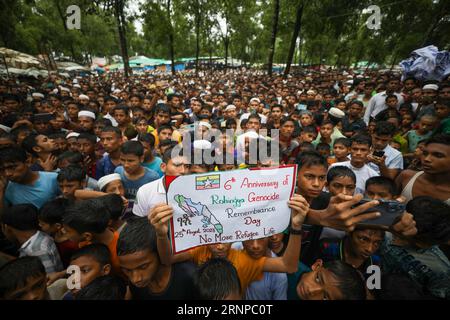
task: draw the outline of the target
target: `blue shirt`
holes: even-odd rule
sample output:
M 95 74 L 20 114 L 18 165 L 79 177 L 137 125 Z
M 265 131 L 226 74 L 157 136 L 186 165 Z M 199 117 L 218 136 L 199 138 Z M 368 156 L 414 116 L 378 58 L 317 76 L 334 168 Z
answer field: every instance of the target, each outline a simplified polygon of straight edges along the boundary
M 161 158 L 157 157 L 155 157 L 153 161 L 150 163 L 142 163 L 142 166 L 154 171 L 158 174 L 160 178 L 165 174 L 161 171 L 160 166 L 162 162 Z
M 297 272 L 293 273 L 287 275 L 288 279 L 288 292 L 287 296 L 288 300 L 300 300 L 300 299 L 297 293 L 297 286 L 303 274 L 310 272 L 311 270 L 308 266 L 300 262 L 298 264 L 298 268 Z
M 287 275 L 284 273 L 278 273 L 264 272 L 262 280 L 251 282 L 247 289 L 246 293 L 245 300 L 287 300 L 287 290 L 288 286 Z
M 57 181 L 57 173 L 53 172 L 45 172 L 38 172 L 39 178 L 31 185 L 26 185 L 17 183 L 10 181 L 9 182 L 4 195 L 4 202 L 6 206 L 28 203 L 32 204 L 39 209 L 47 202 L 57 197 L 60 193 L 59 187 Z
M 144 167 L 145 171 L 143 176 L 136 180 L 131 180 L 127 178 L 123 166 L 118 166 L 114 172 L 120 174 L 122 183 L 125 189 L 125 197 L 130 200 L 135 200 L 138 189 L 142 186 L 155 180 L 159 179 L 159 175 L 154 171 Z
M 98 160 L 96 166 L 96 180 L 98 180 L 102 177 L 111 174 L 115 172 L 116 167 L 111 160 L 109 156 L 110 155 L 104 155 L 102 159 Z

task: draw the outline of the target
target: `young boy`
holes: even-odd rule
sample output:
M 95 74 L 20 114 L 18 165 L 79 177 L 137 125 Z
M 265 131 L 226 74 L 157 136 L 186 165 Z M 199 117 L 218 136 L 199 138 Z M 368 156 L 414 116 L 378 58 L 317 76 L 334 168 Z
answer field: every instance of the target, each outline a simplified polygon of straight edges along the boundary
M 0 300 L 48 300 L 49 298 L 46 285 L 47 281 L 47 276 L 46 271 L 41 261 L 38 257 L 26 256 L 11 261 L 0 268 Z
M 386 178 L 387 177 L 375 176 L 377 177 L 372 177 L 366 181 L 365 192 L 365 197 L 374 200 L 382 199 L 387 200 L 394 200 L 398 195 L 397 189 L 395 183 L 392 179 Z
M 79 150 L 83 156 L 83 164 L 87 172 L 90 177 L 95 178 L 96 176 L 96 157 L 95 150 L 97 142 L 97 137 L 89 133 L 82 133 L 77 137 L 77 141 L 79 145 Z
M 19 256 L 36 256 L 41 260 L 48 274 L 62 271 L 63 268 L 58 251 L 53 239 L 44 232 L 39 231 L 38 212 L 35 206 L 28 204 L 21 204 L 10 207 L 2 213 L 2 232 L 8 240 L 18 245 L 19 249 Z
M 392 94 L 387 96 L 385 100 L 385 104 L 388 108 L 378 113 L 375 117 L 375 121 L 385 121 L 389 118 L 393 116 L 399 116 L 399 114 L 397 110 L 398 103 L 398 99 L 396 95 Z
M 346 116 L 342 120 L 342 132 L 347 138 L 351 138 L 353 135 L 357 134 L 366 129 L 366 125 L 364 121 L 361 116 L 364 106 L 362 102 L 357 100 L 350 101 L 350 103 L 348 111 Z
M 435 108 L 436 117 L 437 117 L 439 121 L 439 125 L 435 133 L 437 134 L 442 133 L 446 134 L 450 134 L 450 99 L 439 98 L 436 103 Z
M 145 167 L 158 173 L 159 177 L 163 177 L 163 173 L 160 168 L 162 161 L 160 157 L 154 155 L 155 147 L 155 139 L 153 135 L 148 133 L 138 135 L 138 141 L 143 145 L 144 149 L 144 160 L 142 164 Z
M 108 246 L 111 256 L 112 267 L 115 273 L 120 275 L 120 268 L 116 250 L 119 236 L 118 232 L 110 230 L 108 227 L 110 220 L 110 215 L 106 206 L 96 199 L 85 200 L 80 201 L 67 208 L 63 218 L 63 227 L 66 234 L 69 239 L 77 243 L 80 248 L 92 243 L 102 243 Z
M 316 140 L 317 136 L 317 131 L 315 127 L 313 126 L 305 126 L 307 127 L 303 127 L 300 133 L 300 142 L 306 142 L 311 143 Z
M 334 123 L 330 121 L 326 120 L 321 123 L 319 135 L 312 143 L 316 146 L 320 143 L 327 143 L 330 149 L 334 146 L 333 145 L 334 142 L 332 138 L 332 134 L 334 130 Z
M 100 301 L 110 300 L 115 301 L 120 300 L 124 300 L 126 296 L 126 285 L 122 279 L 118 277 L 116 277 L 109 275 L 98 277 L 91 282 L 77 293 L 76 300 L 86 300 L 90 301 L 95 300 L 102 300 Z
M 84 189 L 86 185 L 86 174 L 83 168 L 79 167 L 80 166 L 71 165 L 60 170 L 57 177 L 58 184 L 64 198 L 73 201 L 75 200 L 75 191 Z
M 163 124 L 165 125 L 161 125 L 157 130 L 158 137 L 158 141 L 171 140 L 173 131 L 173 128 L 169 125 Z
M 129 113 L 129 109 L 126 105 L 121 105 L 116 107 L 113 110 L 113 115 L 118 124 L 118 128 L 119 128 L 123 136 L 127 137 L 128 141 L 136 137 L 137 133 L 131 121 L 131 118 Z
M 77 266 L 80 270 L 80 289 L 74 288 L 69 291 L 63 298 L 63 300 L 73 300 L 81 290 L 94 280 L 99 277 L 111 274 L 111 266 L 110 251 L 106 245 L 97 243 L 85 246 L 73 253 L 70 262 L 70 266 Z
M 196 271 L 194 275 L 194 295 L 195 299 L 204 300 L 240 300 L 242 296 L 241 286 L 238 274 L 235 267 L 233 265 L 229 260 L 221 258 L 212 258 L 200 266 Z
M 105 154 L 102 159 L 98 160 L 96 166 L 96 178 L 97 180 L 104 176 L 109 174 L 114 173 L 115 168 L 120 165 L 120 148 L 123 142 L 122 138 L 122 134 L 119 128 L 113 127 L 105 127 L 102 131 L 100 136 L 101 142 L 105 150 L 109 154 Z
M 345 162 L 349 160 L 348 155 L 349 157 L 351 145 L 351 139 L 345 138 L 339 138 L 337 139 L 336 139 L 334 144 L 333 149 L 334 156 L 336 160 L 335 163 Z
M 153 226 L 148 222 L 147 218 L 137 218 L 129 221 L 120 233 L 119 240 L 117 244 L 117 253 L 119 260 L 121 269 L 129 281 L 129 294 L 127 294 L 127 299 L 140 300 L 148 300 L 152 299 L 163 300 L 180 300 L 191 299 L 193 296 L 193 275 L 195 271 L 195 266 L 189 262 L 180 263 L 172 265 L 164 265 L 158 253 L 157 244 L 160 240 Z
M 63 228 L 62 219 L 65 211 L 69 204 L 69 200 L 64 198 L 57 198 L 46 203 L 39 211 L 38 219 L 41 230 L 53 238 L 58 249 L 59 254 L 64 268 L 67 268 L 69 264 L 71 255 L 78 248 L 77 244 L 69 240 L 66 234 L 63 233 L 62 226 Z
M 159 179 L 159 175 L 154 171 L 142 166 L 141 164 L 144 160 L 144 148 L 140 142 L 136 141 L 127 141 L 122 145 L 120 159 L 122 165 L 115 169 L 115 173 L 120 174 L 123 185 L 125 189 L 125 197 L 129 200 L 134 202 L 138 189 L 143 185 Z
M 331 154 L 330 146 L 326 143 L 321 142 L 316 145 L 316 151 L 323 157 L 328 160 Z
M 288 293 L 288 300 L 366 300 L 366 293 L 365 282 L 359 272 L 344 262 L 338 260 L 324 263 L 322 260 L 317 260 L 310 268 L 300 263 L 301 266 L 297 272 L 288 275 L 289 286 Z
M 414 152 L 419 142 L 425 140 L 429 138 L 433 135 L 433 130 L 434 130 L 437 118 L 432 115 L 423 115 L 419 120 L 418 128 L 415 130 L 410 130 L 406 136 L 408 140 L 409 152 L 412 153 Z
M 356 177 L 356 193 L 364 194 L 365 186 L 366 181 L 371 177 L 379 175 L 375 171 L 366 164 L 367 158 L 369 154 L 372 143 L 371 138 L 363 135 L 357 135 L 352 138 L 351 151 L 351 160 L 349 161 L 334 164 L 329 168 L 331 168 L 337 165 L 342 166 L 348 167 L 355 173 Z

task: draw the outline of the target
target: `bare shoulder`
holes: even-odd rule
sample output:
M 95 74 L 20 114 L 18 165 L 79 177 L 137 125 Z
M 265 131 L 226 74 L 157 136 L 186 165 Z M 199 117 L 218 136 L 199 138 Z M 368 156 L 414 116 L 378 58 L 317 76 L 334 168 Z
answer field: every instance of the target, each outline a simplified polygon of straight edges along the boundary
M 396 182 L 398 186 L 403 188 L 417 172 L 418 171 L 410 170 L 404 170 L 397 176 L 396 181 Z

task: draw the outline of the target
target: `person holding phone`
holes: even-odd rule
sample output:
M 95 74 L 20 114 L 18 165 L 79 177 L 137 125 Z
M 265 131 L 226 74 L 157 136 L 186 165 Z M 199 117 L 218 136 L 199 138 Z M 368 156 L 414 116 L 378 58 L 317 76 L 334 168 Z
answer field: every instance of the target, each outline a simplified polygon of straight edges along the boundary
M 395 179 L 399 173 L 403 170 L 403 157 L 400 151 L 397 150 L 390 146 L 390 144 L 395 134 L 396 129 L 394 125 L 386 121 L 381 121 L 376 124 L 372 137 L 372 153 L 367 156 L 369 162 L 368 165 L 376 172 L 380 175 L 388 178 Z

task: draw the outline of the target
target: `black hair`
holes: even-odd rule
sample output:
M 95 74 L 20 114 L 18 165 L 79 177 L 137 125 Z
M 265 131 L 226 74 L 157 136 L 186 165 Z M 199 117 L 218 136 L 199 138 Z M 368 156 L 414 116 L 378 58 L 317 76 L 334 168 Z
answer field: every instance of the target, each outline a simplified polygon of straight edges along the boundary
M 37 138 L 39 135 L 35 133 L 32 133 L 26 137 L 23 141 L 22 143 L 22 147 L 29 153 L 33 155 L 36 155 L 35 149 L 33 148 L 37 146 Z
M 385 101 L 386 101 L 391 98 L 396 98 L 394 99 L 398 100 L 398 97 L 396 95 L 392 94 L 386 96 Z
M 366 287 L 365 282 L 362 276 L 358 270 L 354 268 L 350 265 L 340 260 L 334 260 L 336 261 L 325 262 L 323 267 L 333 274 L 337 278 L 338 282 L 337 286 L 341 292 L 343 296 L 342 300 L 366 300 Z
M 442 201 L 428 196 L 418 196 L 407 203 L 406 211 L 412 214 L 416 223 L 416 227 L 418 231 L 415 239 L 419 240 L 428 244 L 437 245 L 446 244 L 450 239 L 450 206 Z
M 257 114 L 250 114 L 247 119 L 247 123 L 250 119 L 254 118 L 253 119 L 259 120 L 258 121 L 261 125 L 261 117 Z
M 327 170 L 328 166 L 327 160 L 316 151 L 304 151 L 306 152 L 299 153 L 296 158 L 296 164 L 298 165 L 299 169 L 299 170 L 304 167 L 321 166 L 323 166 Z
M 222 300 L 231 294 L 236 293 L 241 296 L 242 290 L 240 280 L 236 269 L 232 263 L 229 260 L 221 258 L 212 258 L 207 261 L 198 268 L 194 275 L 194 285 L 195 299 L 212 300 Z
M 346 148 L 350 148 L 352 143 L 352 140 L 348 138 L 344 138 L 343 137 L 336 139 L 334 143 L 334 145 L 339 144 L 345 146 Z
M 362 101 L 356 100 L 352 100 L 351 102 L 350 100 L 349 106 L 350 106 L 354 104 L 358 105 L 359 107 L 364 108 L 364 105 Z
M 321 127 L 325 125 L 330 124 L 334 127 L 336 126 L 336 123 L 328 119 L 323 121 L 322 122 L 320 126 Z M 340 118 L 339 121 L 341 120 Z
M 170 115 L 171 112 L 169 107 L 167 105 L 163 104 L 158 104 L 155 108 L 155 116 L 160 113 L 166 113 Z
M 105 206 L 96 199 L 90 199 L 77 202 L 67 208 L 63 218 L 63 223 L 74 229 L 77 233 L 81 234 L 85 232 L 90 232 L 99 234 L 105 231 L 108 225 L 110 218 L 109 212 Z
M 112 126 L 107 126 L 101 130 L 103 131 L 101 132 L 112 132 L 116 134 L 119 138 L 122 138 L 122 133 L 120 129 L 116 127 Z
M 184 152 L 182 147 L 178 144 L 177 144 L 172 147 L 170 147 L 166 150 L 165 151 L 162 156 L 162 160 L 166 165 L 172 158 L 172 152 L 177 152 L 176 154 L 180 156 L 184 156 Z M 164 141 L 166 141 L 165 139 Z
M 46 223 L 51 224 L 62 223 L 63 216 L 66 209 L 70 203 L 68 199 L 60 197 L 49 201 L 44 204 L 40 209 L 38 215 L 39 219 Z
M 77 293 L 75 300 L 124 300 L 126 293 L 127 289 L 126 285 L 123 280 L 118 277 L 115 277 L 111 275 L 104 275 L 106 276 L 101 276 L 95 279 Z
M 386 121 L 379 121 L 381 122 L 377 122 L 374 131 L 374 133 L 380 136 L 383 135 L 393 136 L 394 135 L 396 130 L 395 126 L 391 123 Z
M 159 126 L 157 130 L 158 134 L 163 130 L 169 129 L 170 130 L 173 132 L 174 131 L 171 125 L 167 124 L 164 124 L 160 126 L 160 128 Z
M 350 177 L 356 184 L 356 176 L 354 172 L 349 168 L 344 166 L 334 166 L 328 171 L 327 176 L 327 180 L 328 184 L 331 183 L 334 179 L 342 177 Z
M 304 141 L 299 144 L 299 148 L 302 149 L 307 149 L 305 150 L 303 150 L 303 152 L 307 150 L 307 151 L 315 151 L 314 145 L 312 143 Z
M 302 126 L 302 131 L 300 132 L 305 133 L 313 133 L 317 135 L 317 132 L 316 127 L 315 127 L 311 125 L 303 127 Z
M 94 124 L 99 124 L 99 123 L 104 125 L 105 126 L 112 126 L 112 123 L 110 119 L 106 118 L 100 118 L 96 120 Z
M 40 258 L 33 256 L 24 256 L 11 261 L 7 263 L 0 268 L 0 299 L 4 299 L 7 294 L 19 288 L 25 287 L 27 282 L 31 278 L 36 278 L 46 274 L 45 268 Z
M 147 133 L 143 133 L 145 134 L 139 134 L 138 139 L 139 142 L 145 142 L 150 144 L 151 149 L 154 149 L 155 145 L 155 138 L 153 134 Z
M 117 255 L 122 256 L 134 253 L 140 251 L 149 251 L 153 253 L 158 253 L 157 249 L 156 232 L 153 226 L 151 225 L 146 217 L 131 219 L 125 226 L 120 233 L 119 238 L 117 244 Z
M 321 150 L 325 150 L 330 151 L 330 145 L 326 143 L 322 142 L 320 144 L 319 142 L 316 146 L 316 150 L 318 151 Z
M 138 141 L 127 141 L 121 146 L 121 150 L 120 148 L 122 154 L 131 154 L 140 157 L 144 154 L 144 148 L 140 142 Z
M 81 153 L 80 152 L 66 151 L 65 152 L 59 155 L 58 158 L 58 162 L 65 160 L 69 161 L 70 164 L 81 164 L 83 161 L 83 157 Z
M 127 117 L 128 115 L 129 117 L 129 107 L 125 105 L 121 105 L 114 107 L 112 111 L 113 115 L 115 112 L 116 111 L 123 111 Z
M 34 205 L 26 203 L 28 204 L 20 204 L 14 205 L 4 210 L 1 216 L 2 223 L 7 225 L 13 228 L 19 230 L 24 231 L 39 230 L 38 215 L 38 209 Z
M 83 132 L 78 135 L 77 140 L 83 139 L 87 140 L 93 144 L 95 145 L 97 142 L 97 137 L 94 135 L 89 133 Z
M 57 179 L 58 182 L 63 182 L 64 180 L 69 181 L 77 181 L 81 182 L 85 180 L 86 178 L 86 172 L 81 166 L 75 165 L 68 165 L 70 166 L 61 169 L 58 174 Z
M 97 198 L 98 201 L 102 202 L 104 206 L 108 209 L 110 216 L 111 220 L 117 220 L 122 216 L 123 210 L 123 201 L 121 197 L 117 194 L 107 194 L 107 195 Z
M 351 146 L 353 143 L 358 144 L 366 145 L 370 148 L 372 145 L 372 140 L 369 136 L 361 134 L 358 134 L 354 136 L 350 139 L 351 142 Z
M 391 179 L 387 177 L 379 176 L 374 176 L 376 177 L 372 177 L 367 180 L 365 186 L 365 190 L 367 190 L 369 186 L 374 185 L 382 186 L 383 187 L 387 189 L 387 192 L 393 196 L 399 195 L 398 194 L 397 188 L 395 182 Z
M 92 257 L 95 261 L 99 263 L 101 267 L 106 266 L 104 265 L 111 264 L 111 254 L 109 249 L 106 245 L 99 243 L 95 243 L 83 247 L 74 252 L 71 256 L 70 261 L 74 261 L 82 256 L 88 256 Z
M 56 132 L 58 133 L 53 133 L 48 135 L 49 138 L 52 139 L 66 139 L 66 134 L 62 132 Z
M 442 144 L 448 146 L 450 146 L 450 134 L 446 134 L 442 133 L 441 134 L 437 134 L 426 141 L 426 145 L 432 144 L 433 143 L 438 144 Z

